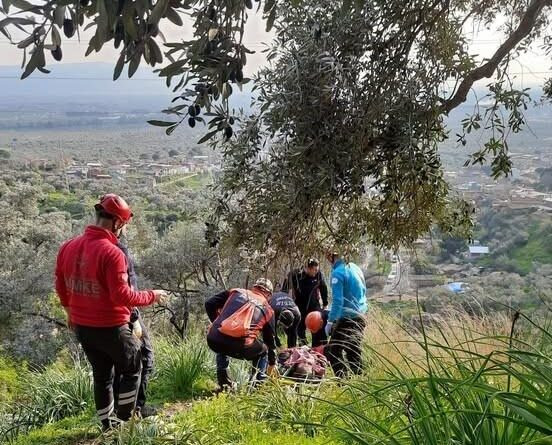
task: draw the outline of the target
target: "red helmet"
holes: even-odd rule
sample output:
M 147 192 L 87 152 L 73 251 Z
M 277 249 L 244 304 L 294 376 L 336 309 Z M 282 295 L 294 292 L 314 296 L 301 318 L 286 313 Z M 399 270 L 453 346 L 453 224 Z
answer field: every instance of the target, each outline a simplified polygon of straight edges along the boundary
M 319 311 L 313 311 L 308 314 L 305 319 L 305 324 L 308 330 L 312 333 L 316 333 L 324 326 L 324 321 L 322 317 L 322 313 Z
M 119 196 L 115 194 L 106 194 L 100 199 L 99 203 L 94 206 L 97 211 L 102 210 L 108 214 L 113 216 L 119 219 L 124 223 L 128 223 L 132 217 L 133 214 L 129 206 L 125 200 Z

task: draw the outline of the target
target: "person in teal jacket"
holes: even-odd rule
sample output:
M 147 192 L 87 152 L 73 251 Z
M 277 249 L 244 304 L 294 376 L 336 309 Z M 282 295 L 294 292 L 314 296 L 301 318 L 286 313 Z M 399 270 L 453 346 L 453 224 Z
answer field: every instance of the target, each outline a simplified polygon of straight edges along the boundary
M 349 370 L 356 374 L 362 372 L 361 353 L 361 344 L 365 323 L 364 315 L 367 311 L 366 286 L 364 275 L 361 269 L 354 263 L 347 263 L 336 254 L 328 254 L 328 259 L 332 265 L 331 281 L 332 297 L 332 303 L 326 326 L 326 334 L 331 337 L 326 350 L 326 355 L 336 376 L 344 378 Z

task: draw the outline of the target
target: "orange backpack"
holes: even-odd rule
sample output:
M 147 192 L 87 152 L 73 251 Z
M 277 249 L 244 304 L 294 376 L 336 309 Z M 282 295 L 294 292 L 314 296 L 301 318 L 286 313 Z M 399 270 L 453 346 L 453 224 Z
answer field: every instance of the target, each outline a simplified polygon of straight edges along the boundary
M 218 329 L 222 334 L 235 338 L 246 338 L 256 334 L 252 330 L 252 321 L 256 308 L 258 308 L 264 313 L 266 312 L 265 305 L 266 301 L 262 296 L 257 295 L 250 291 L 241 289 L 233 289 L 232 293 L 240 294 L 246 297 L 246 301 L 240 308 L 227 318 L 223 320 Z M 232 295 L 228 301 L 236 295 Z

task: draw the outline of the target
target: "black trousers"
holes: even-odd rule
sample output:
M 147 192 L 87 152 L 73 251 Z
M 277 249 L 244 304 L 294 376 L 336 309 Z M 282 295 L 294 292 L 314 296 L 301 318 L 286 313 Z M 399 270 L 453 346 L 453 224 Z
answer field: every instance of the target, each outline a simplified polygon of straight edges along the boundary
M 244 360 L 251 361 L 253 366 L 255 367 L 261 359 L 267 356 L 268 347 L 263 342 L 257 339 L 252 343 L 248 345 L 245 345 L 243 339 L 230 339 L 226 337 L 218 336 L 207 336 L 207 342 L 210 349 L 217 354 L 217 370 L 228 369 L 229 361 L 228 357 Z
M 146 327 L 141 317 L 139 317 L 138 320 L 142 329 L 141 348 L 141 358 L 142 366 L 141 377 L 136 400 L 136 408 L 141 409 L 145 406 L 146 400 L 147 387 L 154 368 L 154 355 L 153 346 Z M 117 409 L 117 401 L 120 390 L 120 383 L 122 376 L 116 369 L 113 387 L 113 391 L 115 399 L 115 405 Z
M 209 348 L 216 353 L 216 360 L 217 374 L 228 369 L 230 362 L 229 357 L 250 361 L 252 366 L 251 371 L 251 380 L 261 380 L 265 377 L 265 373 L 268 362 L 268 348 L 263 342 L 257 339 L 251 344 L 245 345 L 243 339 L 232 339 L 225 336 L 213 335 L 208 335 L 207 340 Z
M 333 329 L 329 343 L 325 350 L 325 354 L 331 364 L 334 374 L 338 377 L 345 377 L 349 371 L 359 375 L 362 371 L 361 350 L 361 345 L 363 333 L 365 326 L 365 321 L 363 317 L 357 317 L 355 318 L 344 318 L 337 321 Z
M 115 411 L 113 389 L 113 382 L 115 369 L 121 376 L 118 398 L 117 416 L 122 420 L 128 420 L 131 416 L 135 407 L 138 387 L 140 382 L 141 368 L 141 342 L 133 335 L 128 323 L 118 327 L 100 328 L 80 326 L 75 326 L 76 335 L 93 369 L 95 403 L 98 416 L 105 428 L 110 426 L 109 418 Z
M 300 321 L 300 319 L 294 322 L 289 328 L 283 330 L 286 335 L 287 343 L 287 348 L 293 348 L 297 346 L 297 341 L 298 333 L 297 335 L 298 328 Z M 275 336 L 276 346 L 281 348 L 282 344 L 278 335 Z

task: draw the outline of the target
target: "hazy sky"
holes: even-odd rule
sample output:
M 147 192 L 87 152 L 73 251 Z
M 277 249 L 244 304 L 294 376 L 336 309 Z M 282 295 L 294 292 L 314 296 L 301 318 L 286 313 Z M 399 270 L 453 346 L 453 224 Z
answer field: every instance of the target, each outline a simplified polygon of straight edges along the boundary
M 543 52 L 535 45 L 536 49 L 522 56 L 511 64 L 511 73 L 517 78 L 518 86 L 528 86 L 542 83 L 543 79 L 552 76 L 550 59 L 545 57 Z M 261 52 L 264 47 L 262 43 L 270 42 L 271 36 L 265 32 L 265 25 L 259 14 L 253 14 L 249 19 L 246 32 L 245 43 L 252 50 L 256 51 L 256 54 L 248 55 L 248 64 L 245 70 L 246 76 L 250 75 L 266 62 Z M 81 43 L 75 38 L 64 41 L 62 47 L 64 54 L 63 63 L 104 62 L 114 64 L 118 56 L 118 52 L 108 43 L 100 53 L 93 53 L 86 58 L 84 56 L 90 34 L 82 36 Z M 487 30 L 475 31 L 469 36 L 472 40 L 471 50 L 482 57 L 490 57 L 496 49 L 500 42 L 500 34 Z M 21 63 L 21 51 L 9 44 L 4 36 L 0 34 L 0 65 L 17 65 Z M 168 22 L 162 27 L 168 41 L 176 41 L 191 37 L 191 27 L 177 27 Z M 48 68 L 54 73 L 56 62 L 50 57 Z

